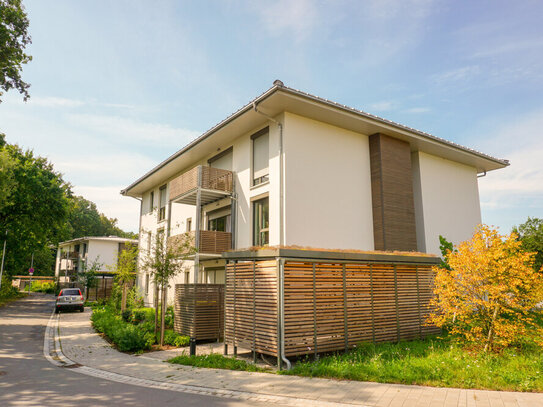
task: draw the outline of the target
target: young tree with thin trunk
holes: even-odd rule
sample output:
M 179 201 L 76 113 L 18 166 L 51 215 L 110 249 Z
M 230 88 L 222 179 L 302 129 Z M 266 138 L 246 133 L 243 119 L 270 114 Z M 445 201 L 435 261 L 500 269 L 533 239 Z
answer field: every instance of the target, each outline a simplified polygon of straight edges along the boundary
M 121 286 L 122 291 L 121 302 L 121 312 L 126 311 L 127 298 L 127 294 L 130 283 L 135 279 L 136 268 L 138 249 L 136 245 L 127 245 L 123 250 L 118 253 L 117 261 L 115 266 L 116 278 L 117 283 Z
M 84 267 L 83 272 L 78 274 L 78 281 L 84 286 L 85 290 L 85 299 L 88 300 L 89 293 L 90 289 L 96 286 L 97 280 L 96 275 L 99 270 L 103 267 L 103 263 L 99 262 L 99 256 L 89 264 L 85 263 Z
M 543 298 L 543 276 L 533 269 L 534 253 L 522 251 L 522 244 L 515 233 L 508 235 L 500 235 L 497 230 L 481 224 L 471 240 L 461 243 L 455 251 L 448 250 L 446 260 L 449 267 L 434 267 L 435 277 L 435 296 L 432 302 L 436 311 L 429 317 L 429 322 L 441 327 L 446 326 L 451 333 L 459 335 L 474 346 L 481 346 L 486 351 L 506 347 L 521 338 L 543 345 L 543 329 L 536 324 L 534 312 L 537 305 Z
M 164 345 L 165 317 L 167 302 L 167 290 L 170 286 L 170 280 L 186 268 L 184 263 L 195 251 L 192 238 L 187 235 L 178 235 L 167 243 L 163 233 L 157 233 L 150 252 L 143 260 L 143 267 L 151 273 L 155 287 L 155 315 L 158 316 L 158 289 L 160 292 L 160 321 L 160 346 Z M 155 317 L 155 329 L 156 331 L 158 321 Z

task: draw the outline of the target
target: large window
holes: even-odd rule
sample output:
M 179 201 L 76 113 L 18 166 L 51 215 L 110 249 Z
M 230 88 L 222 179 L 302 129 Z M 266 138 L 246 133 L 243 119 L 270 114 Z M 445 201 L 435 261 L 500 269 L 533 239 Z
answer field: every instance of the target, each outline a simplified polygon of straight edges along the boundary
M 154 208 L 154 191 L 152 191 L 150 192 L 149 205 L 149 213 L 153 212 Z
M 160 187 L 160 204 L 159 217 L 159 221 L 164 220 L 165 218 L 166 211 L 167 197 L 167 190 L 166 185 L 164 185 Z
M 253 180 L 252 185 L 258 185 L 269 180 L 269 131 L 267 127 L 251 136 L 253 151 Z
M 253 244 L 256 246 L 263 246 L 269 244 L 269 198 L 265 198 L 257 201 L 253 202 Z
M 211 231 L 217 231 L 226 232 L 229 230 L 230 224 L 230 215 L 225 215 L 227 216 L 223 216 L 208 220 L 208 230 Z

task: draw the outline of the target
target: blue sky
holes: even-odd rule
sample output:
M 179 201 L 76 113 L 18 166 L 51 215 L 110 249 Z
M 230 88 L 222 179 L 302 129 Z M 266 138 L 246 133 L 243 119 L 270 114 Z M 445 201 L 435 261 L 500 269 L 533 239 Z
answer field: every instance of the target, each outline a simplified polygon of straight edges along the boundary
M 95 202 L 103 213 L 118 218 L 121 228 L 137 231 L 139 202 L 119 195 L 119 190 L 272 85 L 273 80 L 279 78 L 287 85 L 378 115 L 511 161 L 511 166 L 479 179 L 483 221 L 500 227 L 504 233 L 530 216 L 543 217 L 543 24 L 543 3 L 539 1 L 441 1 L 417 0 L 321 1 L 303 0 L 287 1 L 94 1 L 90 2 L 25 0 L 33 43 L 28 50 L 35 59 L 24 68 L 24 78 L 32 84 L 29 103 L 12 91 L 4 95 L 0 110 L 0 129 L 9 140 L 50 159 L 78 193 Z

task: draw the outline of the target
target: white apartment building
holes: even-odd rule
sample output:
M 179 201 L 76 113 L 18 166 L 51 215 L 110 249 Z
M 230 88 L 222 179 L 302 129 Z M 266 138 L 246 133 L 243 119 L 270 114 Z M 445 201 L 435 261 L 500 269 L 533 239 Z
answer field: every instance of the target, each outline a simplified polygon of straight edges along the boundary
M 118 255 L 127 245 L 138 245 L 138 240 L 132 239 L 128 239 L 115 236 L 104 236 L 102 237 L 82 237 L 59 243 L 57 251 L 55 270 L 55 277 L 59 278 L 61 282 L 69 282 L 73 281 L 77 274 L 84 271 L 87 266 L 90 267 L 94 261 L 98 262 L 101 266 L 98 272 L 111 272 L 116 264 Z
M 169 239 L 184 233 L 194 234 L 198 253 L 187 263 L 186 272 L 171 283 L 224 283 L 224 263 L 221 252 L 255 246 L 296 246 L 329 249 L 420 251 L 439 255 L 439 234 L 456 243 L 471 237 L 475 227 L 481 220 L 477 178 L 490 171 L 506 167 L 508 162 L 364 112 L 287 87 L 276 80 L 271 88 L 161 163 L 126 188 L 121 193 L 141 200 L 140 225 L 140 254 L 149 251 L 157 232 Z M 148 272 L 140 268 L 137 282 L 150 304 L 152 291 Z

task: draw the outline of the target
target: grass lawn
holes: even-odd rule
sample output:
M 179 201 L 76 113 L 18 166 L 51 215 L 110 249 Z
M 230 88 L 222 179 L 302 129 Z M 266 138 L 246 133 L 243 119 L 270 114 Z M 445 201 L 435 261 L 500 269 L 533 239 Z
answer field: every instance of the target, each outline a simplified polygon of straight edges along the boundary
M 317 361 L 307 360 L 296 363 L 291 371 L 280 373 L 294 375 L 392 383 L 413 384 L 434 386 L 518 391 L 543 391 L 543 353 L 541 348 L 527 347 L 520 349 L 508 349 L 498 354 L 471 353 L 455 343 L 450 337 L 441 339 L 434 337 L 423 340 L 404 342 L 393 344 L 365 344 L 348 353 L 324 357 Z
M 291 371 L 282 371 L 278 374 L 378 382 L 426 385 L 430 386 L 519 391 L 543 391 L 543 350 L 534 346 L 506 350 L 497 354 L 487 354 L 471 352 L 458 345 L 450 338 L 431 337 L 426 339 L 392 344 L 364 344 L 349 352 L 321 357 L 317 362 L 310 358 L 295 362 Z M 244 361 L 215 354 L 206 356 L 179 356 L 168 361 L 172 363 L 202 367 L 252 371 L 266 371 Z
M 168 360 L 168 363 L 185 365 L 197 367 L 213 368 L 220 369 L 235 370 L 255 372 L 269 372 L 272 370 L 261 368 L 243 360 L 227 357 L 214 353 L 215 354 L 193 356 L 181 355 Z

